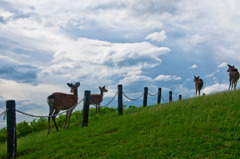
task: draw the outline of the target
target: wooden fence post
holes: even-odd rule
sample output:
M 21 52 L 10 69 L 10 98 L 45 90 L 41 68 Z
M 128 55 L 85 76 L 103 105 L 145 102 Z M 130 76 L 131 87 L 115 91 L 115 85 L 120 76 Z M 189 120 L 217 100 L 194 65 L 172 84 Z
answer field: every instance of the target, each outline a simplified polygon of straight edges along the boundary
M 143 103 L 143 107 L 146 107 L 147 105 L 147 99 L 148 91 L 148 87 L 144 87 L 144 92 Z
M 179 101 L 183 100 L 182 99 L 182 95 L 179 95 Z
M 158 95 L 157 100 L 157 104 L 160 104 L 161 102 L 161 96 L 162 88 L 158 88 Z
M 120 83 L 118 86 L 118 115 L 122 115 L 123 113 L 123 104 L 122 91 L 122 86 Z
M 169 91 L 169 102 L 172 102 L 172 91 Z
M 86 90 L 84 94 L 84 103 L 83 110 L 82 123 L 82 127 L 87 127 L 88 125 L 88 119 L 89 113 L 90 99 L 90 91 L 88 90 Z
M 13 100 L 8 100 L 7 102 L 6 100 L 7 117 L 7 155 L 9 159 L 14 158 L 16 158 L 17 148 L 17 144 L 16 137 L 17 139 L 16 132 L 16 108 L 15 101 Z

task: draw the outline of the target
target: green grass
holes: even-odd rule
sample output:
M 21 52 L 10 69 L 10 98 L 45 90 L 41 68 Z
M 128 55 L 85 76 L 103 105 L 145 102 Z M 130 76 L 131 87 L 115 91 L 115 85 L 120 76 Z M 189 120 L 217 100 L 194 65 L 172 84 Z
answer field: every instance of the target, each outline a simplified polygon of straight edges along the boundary
M 240 91 L 232 91 L 194 98 L 181 101 L 129 110 L 124 110 L 124 115 L 120 116 L 115 112 L 103 114 L 90 121 L 88 127 L 81 128 L 81 121 L 72 125 L 66 130 L 60 129 L 60 132 L 56 132 L 53 128 L 50 135 L 47 134 L 47 130 L 38 133 L 34 133 L 18 139 L 17 144 L 17 154 L 18 158 L 96 158 L 240 158 Z M 6 144 L 0 145 L 0 158 L 6 158 Z

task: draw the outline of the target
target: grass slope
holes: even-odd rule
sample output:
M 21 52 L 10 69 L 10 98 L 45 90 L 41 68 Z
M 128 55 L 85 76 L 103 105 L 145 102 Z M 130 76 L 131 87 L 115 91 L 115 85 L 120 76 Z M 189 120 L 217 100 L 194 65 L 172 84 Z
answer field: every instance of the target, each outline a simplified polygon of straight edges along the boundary
M 18 146 L 17 150 L 18 158 L 110 158 L 239 158 L 240 154 L 240 91 L 226 92 L 217 94 L 189 99 L 178 102 L 174 102 L 150 107 L 135 109 L 131 111 L 125 111 L 123 116 L 118 116 L 117 113 L 110 113 L 102 115 L 91 121 L 87 128 L 81 128 L 80 124 L 71 127 L 67 130 L 59 129 L 61 131 L 57 133 L 54 128 L 49 136 L 46 131 L 37 133 L 18 139 Z M 6 144 L 0 146 L 0 158 L 6 158 Z

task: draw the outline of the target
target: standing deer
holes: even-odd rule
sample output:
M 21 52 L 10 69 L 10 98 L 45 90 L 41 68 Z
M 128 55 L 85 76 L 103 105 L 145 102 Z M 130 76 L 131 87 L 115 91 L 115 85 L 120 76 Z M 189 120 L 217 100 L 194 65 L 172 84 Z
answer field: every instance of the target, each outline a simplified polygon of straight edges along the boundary
M 104 92 L 108 92 L 108 91 L 105 87 L 104 85 L 103 87 L 99 87 L 100 91 L 100 94 L 91 94 L 90 97 L 90 104 L 91 104 L 96 106 L 96 113 L 99 112 L 100 114 L 100 103 L 102 102 L 103 98 L 103 94 Z
M 74 85 L 74 84 L 67 83 L 67 85 L 71 88 L 70 92 L 74 94 L 68 94 L 56 92 L 47 97 L 47 102 L 49 106 L 49 116 L 54 115 L 57 115 L 60 111 L 61 110 L 66 110 L 70 109 L 69 111 L 66 112 L 66 117 L 64 126 L 64 130 L 67 122 L 67 128 L 69 127 L 69 123 L 71 114 L 73 110 L 76 106 L 78 101 L 78 87 L 80 86 L 80 82 L 79 82 Z M 49 117 L 48 118 L 48 134 L 50 134 L 50 122 L 51 118 Z M 52 119 L 56 128 L 57 132 L 58 130 L 59 132 L 58 127 L 55 121 L 55 116 L 53 116 Z M 71 109 L 69 108 L 73 108 Z
M 229 71 L 229 89 L 227 90 L 233 89 L 233 86 L 235 91 L 236 89 L 237 83 L 239 78 L 239 74 L 238 69 L 235 68 L 234 65 L 232 66 L 228 64 L 228 68 L 229 67 L 227 71 L 228 73 Z
M 203 84 L 203 80 L 199 78 L 199 75 L 198 77 L 194 76 L 195 87 L 196 91 L 196 97 L 197 95 L 197 91 L 200 97 L 200 92 L 202 88 L 204 83 Z

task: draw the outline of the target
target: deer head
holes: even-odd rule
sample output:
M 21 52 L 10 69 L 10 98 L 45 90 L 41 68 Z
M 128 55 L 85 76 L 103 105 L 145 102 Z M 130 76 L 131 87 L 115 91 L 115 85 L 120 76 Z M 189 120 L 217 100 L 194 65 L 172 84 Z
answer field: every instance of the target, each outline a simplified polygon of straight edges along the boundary
M 99 88 L 101 92 L 101 93 L 108 92 L 108 91 L 105 87 L 104 85 L 103 87 L 99 87 Z
M 199 79 L 199 75 L 198 77 L 194 76 L 194 82 L 195 82 Z
M 231 70 L 235 69 L 234 65 L 232 66 L 228 64 L 228 68 L 229 67 L 227 71 L 228 72 L 233 71 Z
M 71 88 L 70 92 L 76 94 L 78 92 L 76 92 L 78 87 L 80 86 L 80 82 L 78 82 L 74 85 L 71 83 L 67 83 L 67 85 Z

